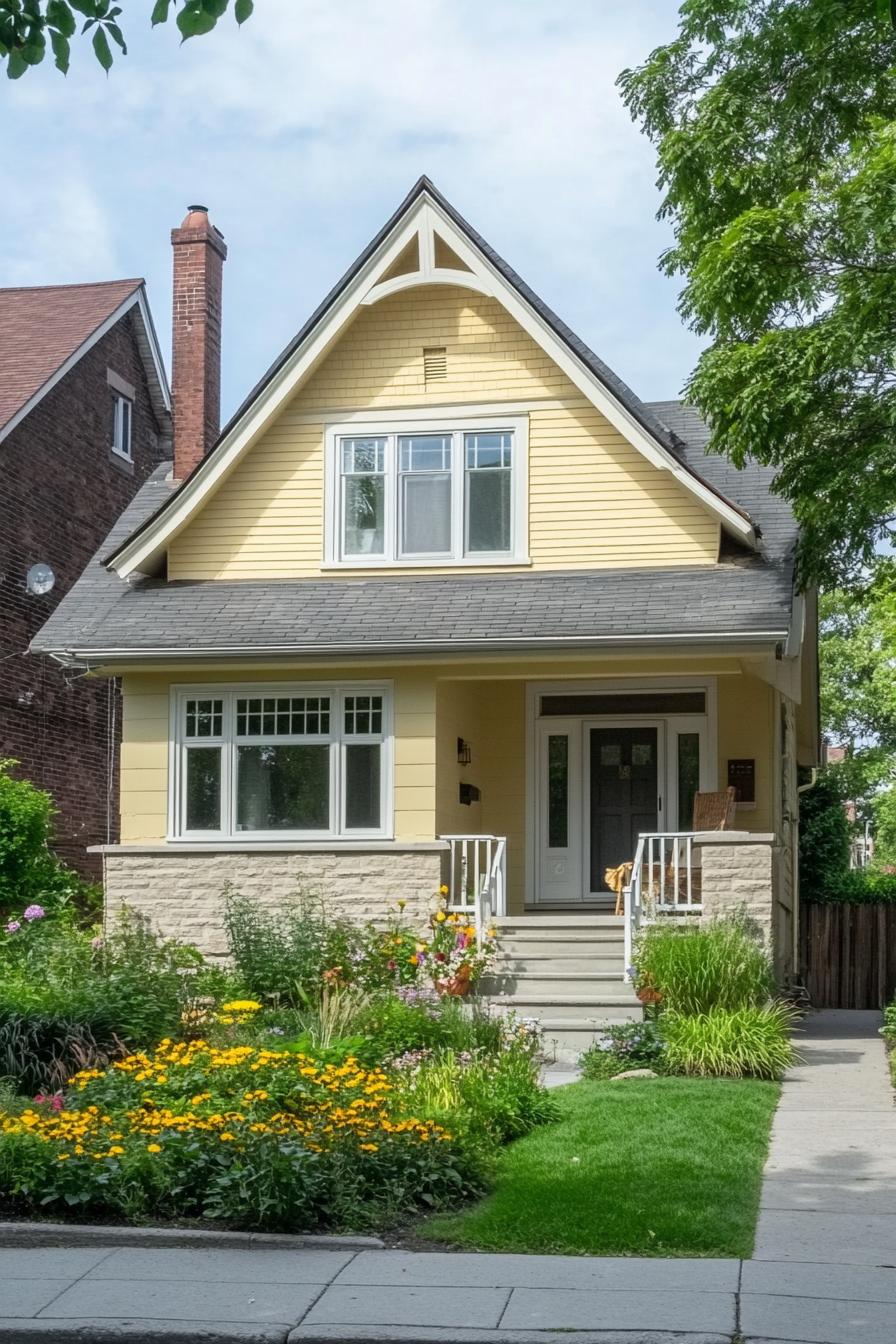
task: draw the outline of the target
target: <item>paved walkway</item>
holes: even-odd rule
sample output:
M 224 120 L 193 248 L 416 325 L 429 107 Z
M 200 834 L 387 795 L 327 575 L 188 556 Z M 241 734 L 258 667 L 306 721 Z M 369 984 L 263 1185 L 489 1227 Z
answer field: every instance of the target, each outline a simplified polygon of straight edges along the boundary
M 878 1031 L 882 1018 L 877 1012 L 822 1011 L 807 1018 L 796 1042 L 805 1063 L 789 1072 L 773 1125 L 770 1150 L 763 1187 L 754 1258 L 767 1261 L 866 1266 L 896 1266 L 896 1113 L 883 1044 Z
M 224 1249 L 115 1247 L 113 1233 L 93 1228 L 76 1247 L 70 1229 L 59 1232 L 60 1247 L 11 1246 L 16 1230 L 0 1231 L 0 1344 L 107 1344 L 121 1339 L 172 1344 L 306 1344 L 342 1341 L 357 1344 L 571 1344 L 630 1344 L 894 1344 L 896 1334 L 896 1121 L 875 1014 L 818 1014 L 809 1020 L 801 1048 L 808 1062 L 790 1074 L 774 1129 L 755 1256 L 751 1261 L 635 1259 L 409 1252 L 378 1249 L 251 1246 Z

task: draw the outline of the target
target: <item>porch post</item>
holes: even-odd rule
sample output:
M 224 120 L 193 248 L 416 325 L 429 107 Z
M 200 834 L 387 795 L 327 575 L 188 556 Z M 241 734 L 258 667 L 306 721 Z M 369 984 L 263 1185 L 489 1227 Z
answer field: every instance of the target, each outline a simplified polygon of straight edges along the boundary
M 719 916 L 743 911 L 754 924 L 768 950 L 774 953 L 775 855 L 776 838 L 773 834 L 730 831 L 697 832 L 693 839 L 696 860 L 701 871 L 702 923 Z

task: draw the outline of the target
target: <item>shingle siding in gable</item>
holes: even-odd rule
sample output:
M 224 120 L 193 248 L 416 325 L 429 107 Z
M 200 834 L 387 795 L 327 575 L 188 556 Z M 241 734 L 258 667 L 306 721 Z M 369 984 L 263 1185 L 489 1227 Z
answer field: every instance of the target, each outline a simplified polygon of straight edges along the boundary
M 19 760 L 18 773 L 51 792 L 60 811 L 56 825 L 58 852 L 85 872 L 97 874 L 97 861 L 86 856 L 86 846 L 105 839 L 111 717 L 119 717 L 115 685 L 76 679 L 45 658 L 26 654 L 30 641 L 73 586 L 111 526 L 166 450 L 160 442 L 130 315 L 124 318 L 48 393 L 0 445 L 0 695 L 0 756 Z M 112 393 L 106 378 L 110 368 L 136 389 L 133 423 L 133 467 L 111 456 Z M 52 594 L 33 598 L 25 589 L 25 572 L 36 561 L 50 563 L 57 577 Z M 112 826 L 117 835 L 117 806 L 113 801 Z

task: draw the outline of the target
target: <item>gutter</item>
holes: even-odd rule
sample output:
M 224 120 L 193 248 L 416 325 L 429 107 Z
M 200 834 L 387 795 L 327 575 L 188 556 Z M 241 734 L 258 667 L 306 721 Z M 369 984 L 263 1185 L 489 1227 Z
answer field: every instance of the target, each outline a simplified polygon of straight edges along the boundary
M 664 647 L 678 645 L 720 645 L 745 644 L 762 648 L 772 644 L 782 648 L 789 631 L 779 630 L 752 632 L 719 632 L 628 635 L 517 637 L 490 636 L 479 639 L 452 640 L 439 639 L 399 642 L 367 640 L 363 642 L 253 645 L 214 645 L 193 647 L 46 649 L 32 646 L 32 651 L 47 654 L 63 664 L 88 666 L 111 662 L 181 661 L 222 657 L 252 660 L 265 656 L 327 659 L 337 655 L 364 656 L 424 653 L 479 653 L 496 649 L 524 652 L 534 650 L 567 649 Z

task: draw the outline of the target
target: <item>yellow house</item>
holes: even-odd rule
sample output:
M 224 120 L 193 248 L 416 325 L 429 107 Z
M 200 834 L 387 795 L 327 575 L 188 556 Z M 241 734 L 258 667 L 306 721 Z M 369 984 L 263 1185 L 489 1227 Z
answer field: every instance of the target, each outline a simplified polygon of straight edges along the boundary
M 794 591 L 792 555 L 797 529 L 768 472 L 704 453 L 707 429 L 687 405 L 642 402 L 544 304 L 424 177 L 218 435 L 217 384 L 223 240 L 198 206 L 175 232 L 174 461 L 144 487 L 95 561 L 35 641 L 35 648 L 96 675 L 122 678 L 121 842 L 103 850 L 108 903 L 143 907 L 165 929 L 219 952 L 221 893 L 227 883 L 274 903 L 303 887 L 360 919 L 376 918 L 399 896 L 423 916 L 443 879 L 454 902 L 504 922 L 508 974 L 518 1002 L 558 1022 L 629 1014 L 633 999 L 624 978 L 626 941 L 648 908 L 704 911 L 745 904 L 771 939 L 782 977 L 792 969 L 796 919 L 797 767 L 817 762 L 816 612 L 813 594 Z M 703 831 L 695 795 L 721 794 L 737 789 L 733 821 Z M 625 915 L 605 874 L 625 863 Z

